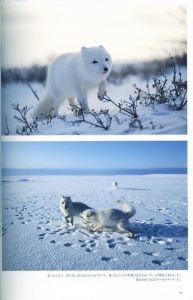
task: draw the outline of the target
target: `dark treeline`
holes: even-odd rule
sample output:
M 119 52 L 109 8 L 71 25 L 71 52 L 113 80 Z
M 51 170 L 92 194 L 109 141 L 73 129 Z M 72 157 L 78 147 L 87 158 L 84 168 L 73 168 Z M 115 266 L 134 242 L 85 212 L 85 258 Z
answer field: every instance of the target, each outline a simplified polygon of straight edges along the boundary
M 34 66 L 21 68 L 16 68 L 2 69 L 1 74 L 1 78 L 2 84 L 4 84 L 12 82 L 37 82 L 44 83 L 46 79 L 47 70 L 47 66 L 36 65 L 32 65 Z
M 161 71 L 166 73 L 170 63 L 170 58 L 162 60 L 155 60 L 148 62 L 141 63 L 119 64 L 114 64 L 110 75 L 108 81 L 115 84 L 121 84 L 123 79 L 129 76 L 138 76 L 142 79 L 148 80 L 150 77 L 159 75 Z M 1 69 L 1 80 L 3 84 L 14 82 L 36 82 L 45 83 L 47 71 L 47 67 L 45 64 L 44 66 L 38 65 L 34 65 L 30 67 L 21 68 L 17 68 Z M 187 55 L 183 54 L 182 56 L 175 56 L 174 58 L 178 66 L 187 66 Z
M 128 77 L 129 76 L 137 76 L 141 79 L 145 80 L 149 80 L 153 76 L 159 76 L 161 71 L 162 72 L 166 74 L 171 71 L 171 57 L 168 58 L 163 60 L 155 60 L 147 62 L 141 63 L 130 64 L 114 65 L 114 66 L 108 79 L 111 82 L 115 84 L 120 84 L 124 78 Z M 173 57 L 177 65 L 181 67 L 186 67 L 187 65 L 187 56 L 188 55 L 184 54 L 181 56 L 177 56 Z

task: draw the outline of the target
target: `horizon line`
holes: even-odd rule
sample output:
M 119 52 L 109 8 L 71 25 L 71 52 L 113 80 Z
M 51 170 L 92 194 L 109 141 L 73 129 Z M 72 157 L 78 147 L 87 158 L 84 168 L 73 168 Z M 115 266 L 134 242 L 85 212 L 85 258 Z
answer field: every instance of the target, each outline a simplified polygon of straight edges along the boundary
M 177 167 L 173 168 L 143 168 L 139 169 L 117 168 L 110 168 L 112 169 L 106 168 L 71 168 L 66 169 L 62 168 L 56 169 L 58 168 L 31 168 L 21 169 L 17 168 L 17 169 L 12 168 L 2 169 L 2 176 L 31 176 L 35 175 L 39 176 L 44 175 L 64 175 L 71 176 L 75 175 L 79 176 L 86 175 L 90 176 L 95 175 L 99 175 L 97 176 L 104 175 L 102 176 L 109 175 L 139 175 L 162 174 L 174 174 L 187 174 L 187 170 L 188 171 L 186 167 Z

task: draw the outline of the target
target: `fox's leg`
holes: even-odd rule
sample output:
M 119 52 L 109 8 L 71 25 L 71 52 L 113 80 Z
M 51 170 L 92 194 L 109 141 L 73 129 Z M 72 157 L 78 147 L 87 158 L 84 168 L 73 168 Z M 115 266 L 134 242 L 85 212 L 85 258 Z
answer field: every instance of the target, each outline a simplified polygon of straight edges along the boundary
M 80 109 L 77 105 L 74 100 L 74 97 L 68 97 L 69 105 L 70 103 L 71 111 L 77 116 L 79 116 L 80 112 Z
M 129 223 L 124 222 L 120 221 L 122 222 L 118 222 L 117 227 L 117 228 L 120 232 L 124 232 L 128 234 L 126 235 L 130 238 L 133 237 L 133 233 L 130 231 L 129 227 Z
M 68 97 L 68 99 L 69 103 L 72 108 L 76 106 L 76 104 L 74 100 L 74 97 Z
M 87 225 L 87 229 L 92 232 L 98 231 L 102 231 L 102 225 L 100 224 L 96 225 L 96 224 L 89 223 L 85 224 Z
M 40 101 L 34 111 L 33 115 L 34 119 L 41 120 L 45 119 L 51 115 L 53 117 L 55 117 L 58 113 L 58 102 L 54 100 L 50 97 L 45 97 L 44 99 Z
M 79 90 L 77 94 L 78 103 L 79 103 L 84 112 L 84 113 L 88 113 L 89 111 L 89 109 L 87 99 L 87 94 L 84 92 L 80 90 Z
M 65 216 L 65 220 L 67 224 L 68 225 L 69 225 L 73 226 L 73 216 L 67 216 L 66 218 Z
M 105 80 L 101 82 L 99 86 L 98 94 L 97 95 L 100 100 L 103 100 L 104 97 L 106 92 L 106 80 Z

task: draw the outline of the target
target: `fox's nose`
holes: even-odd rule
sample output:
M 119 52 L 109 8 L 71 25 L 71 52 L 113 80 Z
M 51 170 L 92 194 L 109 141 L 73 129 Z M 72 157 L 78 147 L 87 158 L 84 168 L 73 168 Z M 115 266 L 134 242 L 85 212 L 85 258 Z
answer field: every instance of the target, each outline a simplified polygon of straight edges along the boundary
M 107 72 L 108 70 L 108 68 L 106 66 L 104 69 L 104 72 Z

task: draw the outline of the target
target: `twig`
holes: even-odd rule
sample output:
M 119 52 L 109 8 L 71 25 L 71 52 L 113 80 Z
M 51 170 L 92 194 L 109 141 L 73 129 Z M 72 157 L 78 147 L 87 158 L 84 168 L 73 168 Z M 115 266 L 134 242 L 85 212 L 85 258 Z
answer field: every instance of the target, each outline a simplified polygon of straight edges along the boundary
M 39 96 L 38 96 L 36 91 L 34 90 L 29 82 L 27 82 L 27 85 L 30 89 L 34 95 L 37 100 L 40 101 L 40 100 Z
M 106 93 L 103 99 L 107 102 L 110 102 L 118 108 L 120 113 L 124 114 L 125 115 L 129 116 L 133 118 L 138 118 L 137 109 L 136 111 L 137 104 L 138 99 L 139 101 L 139 97 L 136 97 L 136 99 L 132 99 L 134 98 L 130 95 L 129 99 L 130 101 L 131 102 L 125 101 L 120 101 L 122 102 L 117 104 L 115 101 L 113 101 Z
M 146 86 L 146 91 L 142 90 L 139 88 L 134 84 L 135 91 L 143 102 L 144 102 L 145 106 L 156 103 L 161 104 L 165 104 L 169 107 L 178 111 L 182 109 L 187 103 L 187 81 L 183 81 L 181 72 L 180 71 L 178 72 L 179 78 L 177 77 L 176 63 L 173 57 L 170 58 L 171 62 L 169 66 L 170 66 L 172 70 L 172 79 L 170 83 L 168 83 L 168 80 L 166 75 L 164 75 L 161 71 L 161 78 L 157 78 L 153 77 L 153 85 L 152 83 L 153 92 L 150 93 L 149 84 L 148 82 Z
M 7 117 L 5 118 L 6 126 L 5 135 L 9 135 L 10 133 L 9 126 L 8 125 L 8 121 Z
M 23 135 L 27 135 L 38 132 L 38 126 L 36 120 L 33 119 L 31 123 L 30 121 L 29 123 L 27 115 L 28 113 L 32 108 L 33 107 L 27 108 L 29 107 L 25 106 L 22 108 L 19 107 L 19 104 L 12 104 L 13 109 L 19 114 L 14 116 L 14 117 L 18 122 L 22 124 L 22 127 L 18 126 L 16 130 L 16 133 Z
M 98 113 L 93 110 L 89 112 L 85 115 L 84 110 L 82 107 L 76 107 L 75 116 L 79 119 L 69 122 L 75 124 L 86 123 L 92 126 L 103 129 L 108 130 L 111 125 L 112 120 L 112 116 L 110 116 L 108 110 L 102 110 Z M 96 122 L 91 121 L 86 118 L 89 114 Z M 62 117 L 61 120 L 66 121 L 66 117 Z M 102 120 L 101 116 L 105 117 L 105 120 Z M 78 108 L 78 112 L 77 110 Z

